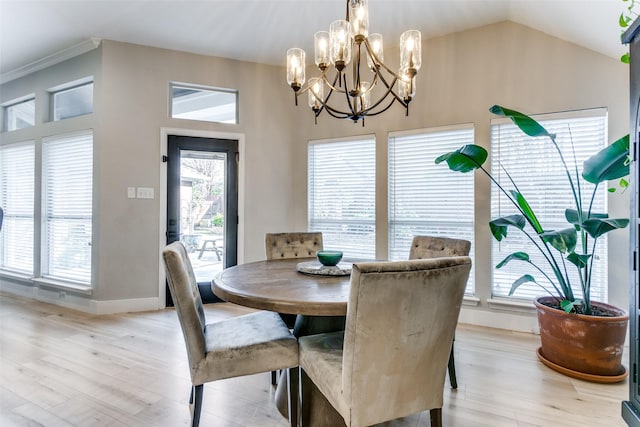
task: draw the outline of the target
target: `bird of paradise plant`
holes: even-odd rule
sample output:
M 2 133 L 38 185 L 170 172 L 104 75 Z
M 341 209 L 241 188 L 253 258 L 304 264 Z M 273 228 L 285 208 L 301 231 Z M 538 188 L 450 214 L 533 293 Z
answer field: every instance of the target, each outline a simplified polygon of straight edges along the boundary
M 508 189 L 495 179 L 483 166 L 487 158 L 487 151 L 481 146 L 470 144 L 440 156 L 434 161 L 438 164 L 445 160 L 451 170 L 459 172 L 482 171 L 516 208 L 517 213 L 490 220 L 489 226 L 493 237 L 499 241 L 506 237 L 510 226 L 525 234 L 534 245 L 549 265 L 552 275 L 531 260 L 529 254 L 521 251 L 510 254 L 495 267 L 500 268 L 513 260 L 530 264 L 532 268 L 547 279 L 553 289 L 540 283 L 530 274 L 525 274 L 513 282 L 509 295 L 513 294 L 520 285 L 531 281 L 555 298 L 560 307 L 567 312 L 574 312 L 587 315 L 593 315 L 590 295 L 592 272 L 594 265 L 594 252 L 598 238 L 611 231 L 626 227 L 630 221 L 624 218 L 612 219 L 605 213 L 591 212 L 599 184 L 611 180 L 621 178 L 629 174 L 629 136 L 622 137 L 597 153 L 584 162 L 583 171 L 580 176 L 575 156 L 570 168 L 556 140 L 556 135 L 549 132 L 534 119 L 520 112 L 495 105 L 489 110 L 498 116 L 507 117 L 528 136 L 549 138 L 558 155 L 569 183 L 575 206 L 564 210 L 569 227 L 559 230 L 546 230 L 522 193 L 507 171 L 503 168 L 513 189 Z M 578 269 L 582 298 L 575 297 L 568 271 L 571 264 Z M 588 204 L 584 204 L 581 178 L 594 185 Z

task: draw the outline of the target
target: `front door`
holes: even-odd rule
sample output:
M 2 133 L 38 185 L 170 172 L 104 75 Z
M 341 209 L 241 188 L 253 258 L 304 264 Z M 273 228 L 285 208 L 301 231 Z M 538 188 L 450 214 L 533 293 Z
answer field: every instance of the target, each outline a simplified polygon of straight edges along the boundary
M 204 303 L 220 301 L 211 291 L 211 280 L 221 269 L 237 264 L 238 184 L 238 143 L 234 140 L 168 135 L 167 176 L 167 205 L 166 244 L 180 240 L 188 251 L 202 298 Z M 167 306 L 174 305 L 167 289 Z

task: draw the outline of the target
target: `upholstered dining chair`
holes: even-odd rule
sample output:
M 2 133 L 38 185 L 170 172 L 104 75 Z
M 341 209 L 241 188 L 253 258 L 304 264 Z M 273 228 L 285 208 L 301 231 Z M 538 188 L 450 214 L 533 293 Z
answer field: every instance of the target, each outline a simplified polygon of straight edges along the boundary
M 317 251 L 323 250 L 323 237 L 321 232 L 282 232 L 278 233 L 265 233 L 265 248 L 267 260 L 315 257 Z M 295 327 L 296 316 L 291 314 L 284 314 L 279 314 L 287 326 L 291 329 Z M 272 385 L 277 384 L 277 372 L 272 370 L 271 377 L 271 381 Z
M 430 409 L 431 425 L 437 427 L 442 425 L 443 392 L 448 358 L 471 265 L 470 257 L 448 257 L 419 260 L 357 263 L 353 265 L 345 331 L 299 337 L 300 367 L 302 371 L 302 420 L 304 426 L 312 411 L 308 406 L 310 386 L 314 385 L 341 416 L 347 426 L 368 426 Z
M 323 249 L 323 238 L 321 232 L 285 232 L 283 233 L 266 233 L 265 238 L 265 244 L 267 260 L 278 259 L 315 257 L 316 252 Z
M 185 341 L 192 385 L 190 401 L 192 408 L 192 426 L 198 426 L 202 404 L 204 384 L 216 380 L 294 367 L 298 366 L 298 343 L 277 313 L 262 311 L 207 324 L 203 307 L 197 284 L 187 252 L 181 242 L 173 242 L 162 251 L 167 279 Z M 289 417 L 291 426 L 296 426 L 298 419 L 298 380 L 297 369 L 290 369 L 289 400 Z
M 419 259 L 434 258 L 452 256 L 468 256 L 470 251 L 471 242 L 466 240 L 443 237 L 429 236 L 414 236 L 410 250 L 409 259 Z M 454 348 L 455 336 L 452 345 L 448 365 L 448 371 L 451 388 L 457 389 L 457 377 L 455 367 Z

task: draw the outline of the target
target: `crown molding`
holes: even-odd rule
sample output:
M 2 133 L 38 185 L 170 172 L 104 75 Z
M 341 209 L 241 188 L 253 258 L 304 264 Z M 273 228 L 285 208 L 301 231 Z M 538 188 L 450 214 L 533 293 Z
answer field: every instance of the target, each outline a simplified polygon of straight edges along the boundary
M 0 75 L 0 84 L 14 80 L 64 61 L 88 52 L 98 47 L 103 39 L 93 37 L 92 38 L 47 56 L 43 58 Z

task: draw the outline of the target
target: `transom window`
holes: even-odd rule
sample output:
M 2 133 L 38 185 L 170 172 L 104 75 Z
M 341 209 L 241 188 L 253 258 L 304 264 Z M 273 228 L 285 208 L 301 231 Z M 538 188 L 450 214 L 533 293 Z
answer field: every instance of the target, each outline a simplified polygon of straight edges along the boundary
M 35 97 L 29 97 L 29 98 L 9 103 L 3 107 L 3 113 L 4 131 L 13 131 L 34 126 L 35 122 Z
M 79 83 L 73 86 L 66 85 L 63 88 L 51 90 L 52 103 L 52 120 L 55 121 L 63 120 L 92 113 L 93 111 L 93 90 L 94 86 L 93 81 Z
M 212 88 L 173 83 L 170 85 L 171 99 L 171 117 L 184 119 L 223 123 L 238 123 L 238 104 L 237 99 L 238 95 L 237 90 Z

